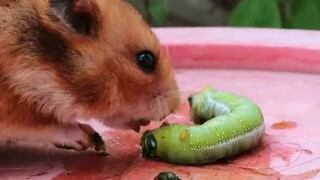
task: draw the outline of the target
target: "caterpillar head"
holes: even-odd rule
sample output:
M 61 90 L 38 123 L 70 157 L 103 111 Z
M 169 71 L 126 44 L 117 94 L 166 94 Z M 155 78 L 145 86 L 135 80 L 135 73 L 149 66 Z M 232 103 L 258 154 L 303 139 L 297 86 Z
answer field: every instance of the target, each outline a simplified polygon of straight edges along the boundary
M 157 148 L 157 142 L 153 134 L 152 135 L 152 131 L 148 130 L 143 135 L 141 139 L 140 145 L 142 148 L 142 155 L 143 157 L 147 157 L 151 158 L 155 157 L 155 153 L 154 153 Z

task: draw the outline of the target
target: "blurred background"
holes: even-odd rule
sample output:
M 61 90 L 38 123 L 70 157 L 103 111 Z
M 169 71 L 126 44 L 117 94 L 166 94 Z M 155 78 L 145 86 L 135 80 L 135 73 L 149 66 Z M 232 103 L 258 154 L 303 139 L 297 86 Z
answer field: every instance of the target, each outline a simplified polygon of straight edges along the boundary
M 174 27 L 185 26 L 189 27 L 198 26 L 222 26 L 245 27 L 274 28 L 305 29 L 316 30 L 320 29 L 320 0 L 126 0 L 130 3 L 141 13 L 146 21 L 153 27 Z

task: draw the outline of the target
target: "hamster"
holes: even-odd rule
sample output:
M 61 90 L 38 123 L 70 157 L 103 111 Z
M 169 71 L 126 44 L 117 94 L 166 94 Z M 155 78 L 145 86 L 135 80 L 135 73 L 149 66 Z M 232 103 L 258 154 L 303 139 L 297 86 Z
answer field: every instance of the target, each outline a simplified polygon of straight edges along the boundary
M 90 125 L 78 123 L 77 119 L 96 119 L 113 128 L 137 130 L 140 125 L 148 124 L 150 120 L 160 120 L 176 110 L 180 103 L 179 91 L 175 78 L 174 72 L 167 57 L 161 48 L 159 41 L 148 25 L 134 8 L 123 0 L 0 0 L 0 129 L 0 143 L 9 141 L 24 142 L 34 145 L 40 145 L 83 151 L 93 147 L 100 150 L 101 138 Z

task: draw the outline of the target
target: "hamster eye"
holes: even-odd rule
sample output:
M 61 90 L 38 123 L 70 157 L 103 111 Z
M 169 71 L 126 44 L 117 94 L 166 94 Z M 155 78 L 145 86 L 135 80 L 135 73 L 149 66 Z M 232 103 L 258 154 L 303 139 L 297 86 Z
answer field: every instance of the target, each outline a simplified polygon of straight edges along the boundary
M 138 64 L 144 71 L 148 72 L 152 72 L 154 71 L 156 66 L 157 60 L 155 56 L 152 52 L 148 50 L 143 50 L 145 51 L 141 51 L 136 54 L 136 59 Z

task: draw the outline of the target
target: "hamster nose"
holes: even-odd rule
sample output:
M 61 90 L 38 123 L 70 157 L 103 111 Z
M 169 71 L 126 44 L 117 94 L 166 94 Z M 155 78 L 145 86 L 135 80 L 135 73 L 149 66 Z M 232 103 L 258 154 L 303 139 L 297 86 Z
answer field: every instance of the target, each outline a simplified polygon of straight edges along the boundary
M 189 105 L 192 106 L 193 99 L 193 95 L 190 95 L 188 98 Z

